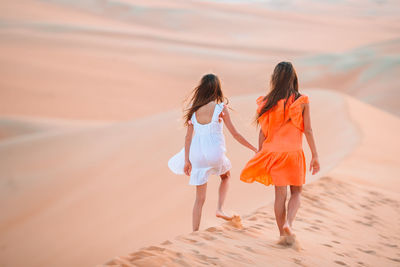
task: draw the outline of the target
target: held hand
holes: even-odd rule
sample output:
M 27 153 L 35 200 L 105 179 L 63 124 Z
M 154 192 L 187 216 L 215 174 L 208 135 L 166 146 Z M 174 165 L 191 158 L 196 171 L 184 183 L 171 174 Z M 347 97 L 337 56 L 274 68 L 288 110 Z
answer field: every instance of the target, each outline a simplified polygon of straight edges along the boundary
M 184 173 L 188 176 L 190 176 L 192 168 L 191 162 L 189 161 L 185 161 L 184 169 Z
M 260 152 L 259 151 L 256 147 L 253 147 L 250 149 L 256 153 Z
M 312 171 L 312 175 L 316 174 L 320 170 L 320 166 L 318 157 L 312 157 L 310 164 L 310 171 Z

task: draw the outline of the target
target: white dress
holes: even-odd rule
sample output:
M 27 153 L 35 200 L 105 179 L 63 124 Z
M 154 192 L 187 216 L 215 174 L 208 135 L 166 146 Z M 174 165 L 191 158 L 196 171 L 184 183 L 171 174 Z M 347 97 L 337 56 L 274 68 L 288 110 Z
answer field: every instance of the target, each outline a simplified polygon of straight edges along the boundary
M 189 185 L 201 185 L 207 183 L 209 175 L 222 175 L 232 168 L 230 161 L 225 154 L 226 150 L 225 145 L 225 141 L 223 133 L 223 122 L 219 120 L 219 116 L 223 109 L 224 105 L 223 103 L 219 104 L 216 104 L 213 114 L 211 122 L 207 124 L 200 124 L 197 122 L 195 113 L 193 113 L 191 120 L 194 127 L 194 135 L 191 142 L 189 157 L 192 167 Z M 185 152 L 184 147 L 180 152 L 175 155 L 169 160 L 168 165 L 172 172 L 179 174 L 184 174 Z

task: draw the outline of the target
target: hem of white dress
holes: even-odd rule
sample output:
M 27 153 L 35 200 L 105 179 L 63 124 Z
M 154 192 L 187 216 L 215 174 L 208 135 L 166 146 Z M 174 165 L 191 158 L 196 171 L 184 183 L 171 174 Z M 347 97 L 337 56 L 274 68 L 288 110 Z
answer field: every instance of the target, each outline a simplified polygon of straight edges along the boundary
M 203 176 L 199 179 L 199 178 L 196 179 L 202 180 L 206 179 L 205 180 L 203 183 L 197 183 L 191 182 L 191 178 L 189 181 L 189 185 L 191 185 L 198 186 L 203 185 L 208 182 L 208 179 L 210 175 L 214 175 L 219 176 L 226 173 L 227 172 L 232 168 L 232 166 L 229 161 L 229 163 L 226 167 L 221 170 L 223 171 L 215 172 L 215 173 L 213 172 L 207 173 L 207 171 L 204 173 L 207 174 Z

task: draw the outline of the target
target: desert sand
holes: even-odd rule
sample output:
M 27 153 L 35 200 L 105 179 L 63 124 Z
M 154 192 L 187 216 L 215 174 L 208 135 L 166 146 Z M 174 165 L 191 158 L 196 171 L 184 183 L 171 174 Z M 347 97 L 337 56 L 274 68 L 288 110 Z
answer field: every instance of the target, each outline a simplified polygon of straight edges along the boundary
M 299 211 L 294 227 L 296 242 L 291 246 L 279 245 L 272 202 L 242 216 L 241 224 L 236 221 L 215 225 L 200 231 L 178 236 L 155 245 L 145 247 L 126 255 L 113 258 L 104 265 L 109 266 L 196 266 L 211 265 L 228 266 L 398 266 L 400 262 L 399 246 L 400 242 L 400 231 L 398 227 L 400 216 L 399 186 L 396 174 L 400 161 L 395 155 L 400 147 L 399 144 L 386 144 L 376 142 L 376 136 L 381 134 L 394 141 L 396 133 L 384 127 L 388 123 L 396 128 L 400 127 L 400 122 L 397 117 L 383 112 L 349 97 L 345 97 L 345 109 L 349 112 L 351 120 L 360 122 L 356 124 L 360 133 L 358 145 L 332 169 L 325 172 L 321 178 L 306 185 L 303 191 L 302 207 Z M 373 117 L 379 117 L 380 122 L 370 122 Z M 312 99 L 318 101 L 314 94 L 310 93 Z M 323 95 L 327 92 L 317 91 Z
M 176 265 L 195 266 L 207 263 L 225 266 L 295 266 L 345 265 L 354 266 L 398 266 L 400 262 L 400 184 L 398 180 L 400 168 L 398 133 L 400 129 L 400 94 L 397 78 L 400 74 L 400 5 L 395 1 L 376 2 L 352 1 L 280 1 L 275 3 L 259 1 L 135 1 L 69 1 L 3 0 L 0 9 L 0 170 L 0 266 L 94 266 L 98 265 L 143 266 Z M 257 131 L 251 123 L 255 110 L 255 98 L 266 93 L 270 74 L 275 64 L 282 60 L 293 61 L 299 75 L 301 91 L 310 96 L 313 124 L 322 166 L 321 172 L 315 176 L 308 174 L 301 208 L 294 228 L 298 241 L 295 247 L 283 247 L 276 244 L 277 234 L 272 208 L 273 188 L 239 182 L 239 172 L 252 154 L 234 141 L 226 130 L 228 156 L 233 164 L 231 184 L 226 209 L 242 216 L 242 230 L 215 217 L 218 177 L 210 179 L 200 232 L 191 233 L 191 211 L 195 189 L 188 185 L 188 177 L 174 175 L 168 170 L 167 160 L 183 146 L 184 130 L 181 118 L 182 102 L 204 73 L 213 72 L 221 77 L 224 92 L 229 98 L 233 121 L 241 133 L 256 143 Z M 305 143 L 306 159 L 311 159 Z

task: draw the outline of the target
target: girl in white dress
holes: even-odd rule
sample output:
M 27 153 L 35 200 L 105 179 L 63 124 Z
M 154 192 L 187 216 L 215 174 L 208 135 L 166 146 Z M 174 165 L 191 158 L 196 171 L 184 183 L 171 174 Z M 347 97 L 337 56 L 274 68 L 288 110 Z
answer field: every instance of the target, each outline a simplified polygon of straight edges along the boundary
M 225 141 L 223 133 L 223 121 L 234 138 L 240 143 L 257 153 L 258 150 L 245 139 L 235 128 L 230 118 L 229 112 L 224 102 L 225 99 L 223 95 L 218 77 L 212 74 L 208 74 L 203 76 L 200 83 L 194 90 L 188 108 L 185 112 L 184 118 L 187 129 L 184 148 L 177 154 L 170 159 L 168 163 L 169 168 L 176 174 L 185 174 L 191 177 L 189 184 L 196 186 L 196 198 L 193 209 L 193 231 L 197 231 L 199 228 L 203 204 L 205 200 L 208 177 L 213 174 L 221 177 L 221 181 L 219 189 L 219 195 L 216 216 L 228 220 L 232 219 L 223 212 L 223 206 L 228 188 L 228 183 L 230 176 L 231 163 L 225 154 Z

